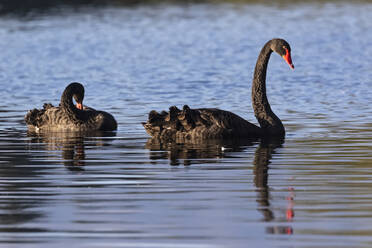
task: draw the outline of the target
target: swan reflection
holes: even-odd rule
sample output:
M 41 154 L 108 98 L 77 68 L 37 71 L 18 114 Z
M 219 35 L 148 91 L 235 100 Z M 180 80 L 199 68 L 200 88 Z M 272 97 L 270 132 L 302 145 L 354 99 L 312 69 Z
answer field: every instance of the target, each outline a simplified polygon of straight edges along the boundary
M 62 151 L 62 159 L 63 163 L 69 170 L 78 171 L 84 170 L 86 159 L 85 148 L 89 142 L 89 146 L 103 146 L 108 145 L 110 140 L 106 139 L 103 139 L 103 137 L 113 137 L 117 134 L 114 132 L 109 132 L 93 131 L 87 132 L 77 131 L 75 132 L 28 132 L 27 134 L 31 139 L 30 143 L 36 143 L 41 144 L 46 151 L 50 151 L 51 155 L 55 151 Z
M 258 194 L 256 201 L 258 202 L 259 206 L 258 210 L 262 213 L 265 222 L 270 222 L 276 220 L 271 204 L 270 188 L 268 185 L 268 175 L 269 166 L 272 156 L 277 148 L 281 147 L 284 142 L 284 139 L 263 139 L 260 143 L 255 152 L 253 163 L 254 183 Z M 272 234 L 292 234 L 293 230 L 291 226 L 269 226 L 266 230 L 267 233 Z M 291 196 L 286 198 L 289 202 L 285 213 L 286 217 L 286 221 L 291 221 L 294 216 L 293 205 L 293 189 L 291 189 Z
M 255 141 L 254 139 L 238 140 L 200 140 L 200 142 L 184 143 L 167 143 L 155 138 L 149 138 L 146 144 L 146 148 L 150 150 L 150 160 L 165 159 L 170 159 L 170 165 L 180 165 L 183 161 L 183 165 L 190 165 L 193 163 L 210 163 L 215 161 L 207 159 L 216 158 L 221 158 L 229 156 L 229 152 L 237 152 L 242 151 L 248 146 L 252 146 Z
M 193 163 L 212 163 L 216 161 L 211 158 L 224 158 L 233 157 L 234 153 L 244 151 L 246 148 L 257 144 L 258 140 L 214 140 L 202 141 L 199 143 L 187 143 L 183 144 L 169 143 L 163 143 L 158 139 L 150 138 L 145 147 L 150 150 L 150 160 L 169 159 L 170 165 L 179 165 L 183 162 L 184 165 L 189 165 Z M 278 221 L 291 222 L 294 216 L 293 205 L 293 200 L 294 196 L 293 189 L 289 189 L 291 195 L 287 197 L 288 205 L 285 211 L 285 219 L 275 218 L 274 209 L 271 203 L 272 199 L 269 184 L 269 165 L 272 159 L 272 155 L 276 153 L 276 149 L 281 147 L 285 140 L 280 138 L 278 139 L 260 139 L 259 144 L 255 151 L 253 162 L 254 185 L 257 193 L 256 200 L 259 205 L 257 209 L 262 213 L 264 222 L 271 222 Z M 266 228 L 266 232 L 270 234 L 292 234 L 294 229 L 289 225 L 271 225 Z

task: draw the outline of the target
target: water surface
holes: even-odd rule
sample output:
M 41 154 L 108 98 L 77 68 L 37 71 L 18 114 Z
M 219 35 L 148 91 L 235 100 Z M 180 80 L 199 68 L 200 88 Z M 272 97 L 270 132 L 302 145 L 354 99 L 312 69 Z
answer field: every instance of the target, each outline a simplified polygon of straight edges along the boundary
M 56 12 L 42 12 L 27 16 L 1 16 L 0 21 L 0 202 L 0 247 L 64 247 L 68 245 L 82 247 L 246 247 L 248 243 L 252 247 L 370 247 L 372 243 L 372 172 L 372 92 L 371 87 L 372 69 L 372 6 L 369 2 L 355 3 L 313 1 L 309 3 L 259 4 L 239 4 L 141 5 L 128 8 L 118 7 L 66 9 Z M 292 45 L 292 58 L 296 68 L 293 72 L 276 53 L 271 57 L 267 79 L 268 96 L 273 110 L 283 120 L 287 133 L 285 140 L 246 140 L 238 142 L 211 141 L 200 144 L 160 144 L 150 140 L 141 125 L 151 109 L 161 110 L 173 105 L 181 106 L 186 103 L 193 107 L 216 107 L 234 112 L 255 123 L 250 97 L 251 78 L 257 56 L 263 44 L 273 37 L 283 37 Z M 57 104 L 64 87 L 71 81 L 81 81 L 86 87 L 85 105 L 113 113 L 120 127 L 117 132 L 82 135 L 56 133 L 36 135 L 28 132 L 22 116 L 30 109 L 41 107 L 44 102 Z

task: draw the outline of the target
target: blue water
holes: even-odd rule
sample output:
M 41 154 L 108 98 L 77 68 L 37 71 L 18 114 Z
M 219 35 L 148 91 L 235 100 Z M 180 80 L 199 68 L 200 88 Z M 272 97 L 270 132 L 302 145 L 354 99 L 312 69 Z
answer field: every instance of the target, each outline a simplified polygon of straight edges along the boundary
M 372 3 L 355 3 L 314 1 L 309 3 L 285 2 L 281 4 L 234 4 L 142 5 L 131 7 L 91 7 L 75 9 L 67 7 L 59 11 L 36 12 L 27 17 L 7 15 L 0 18 L 0 247 L 213 247 L 282 247 L 370 247 L 372 243 L 372 174 L 370 168 L 372 164 L 372 45 Z M 271 56 L 267 78 L 268 95 L 272 108 L 284 123 L 287 133 L 284 143 L 253 141 L 234 143 L 207 142 L 202 144 L 152 144 L 141 124 L 151 109 L 162 110 L 170 106 L 215 107 L 231 111 L 255 123 L 250 97 L 252 73 L 259 52 L 265 41 L 275 37 L 285 38 L 291 44 L 294 72 L 276 53 Z M 44 102 L 58 103 L 63 89 L 72 81 L 82 82 L 86 88 L 84 104 L 113 114 L 119 125 L 117 133 L 77 136 L 65 134 L 29 135 L 23 118 L 28 109 L 41 107 Z

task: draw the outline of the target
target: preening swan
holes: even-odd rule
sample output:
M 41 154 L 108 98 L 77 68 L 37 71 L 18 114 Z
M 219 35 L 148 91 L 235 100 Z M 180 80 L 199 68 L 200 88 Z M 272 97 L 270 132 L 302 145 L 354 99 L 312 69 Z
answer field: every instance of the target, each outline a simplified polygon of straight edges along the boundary
M 75 82 L 73 82 L 66 87 L 62 95 L 60 105 L 56 107 L 49 103 L 43 105 L 43 109 L 35 109 L 28 111 L 25 117 L 25 120 L 28 126 L 29 130 L 36 131 L 41 130 L 48 131 L 111 131 L 117 129 L 117 122 L 111 114 L 103 111 L 98 111 L 89 107 L 83 106 L 84 92 L 84 88 L 82 84 Z M 73 102 L 72 98 L 74 98 L 76 102 L 76 108 Z
M 252 137 L 271 137 L 276 136 L 281 137 L 285 137 L 285 129 L 280 119 L 272 111 L 266 95 L 266 75 L 269 58 L 272 52 L 278 53 L 288 64 L 290 68 L 295 69 L 292 63 L 290 46 L 284 39 L 272 39 L 264 45 L 258 57 L 254 73 L 252 85 L 252 103 L 255 115 L 261 127 L 259 127 L 245 120 L 234 113 L 214 108 L 208 108 L 192 109 L 185 105 L 182 110 L 174 106 L 170 107 L 169 112 L 163 111 L 159 113 L 153 110 L 149 114 L 147 123 L 142 123 L 147 133 L 153 137 L 164 140 L 181 142 L 189 140 L 200 139 L 211 139 Z

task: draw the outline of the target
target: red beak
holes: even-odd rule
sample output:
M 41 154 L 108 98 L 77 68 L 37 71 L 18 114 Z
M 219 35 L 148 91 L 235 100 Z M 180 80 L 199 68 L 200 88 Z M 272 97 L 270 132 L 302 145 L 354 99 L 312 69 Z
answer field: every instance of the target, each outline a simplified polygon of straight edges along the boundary
M 83 104 L 81 103 L 76 103 L 76 107 L 81 110 L 83 110 Z
M 283 59 L 287 62 L 291 69 L 294 69 L 294 65 L 293 65 L 290 53 L 288 49 L 284 49 L 286 50 L 286 54 L 284 56 L 283 54 Z

